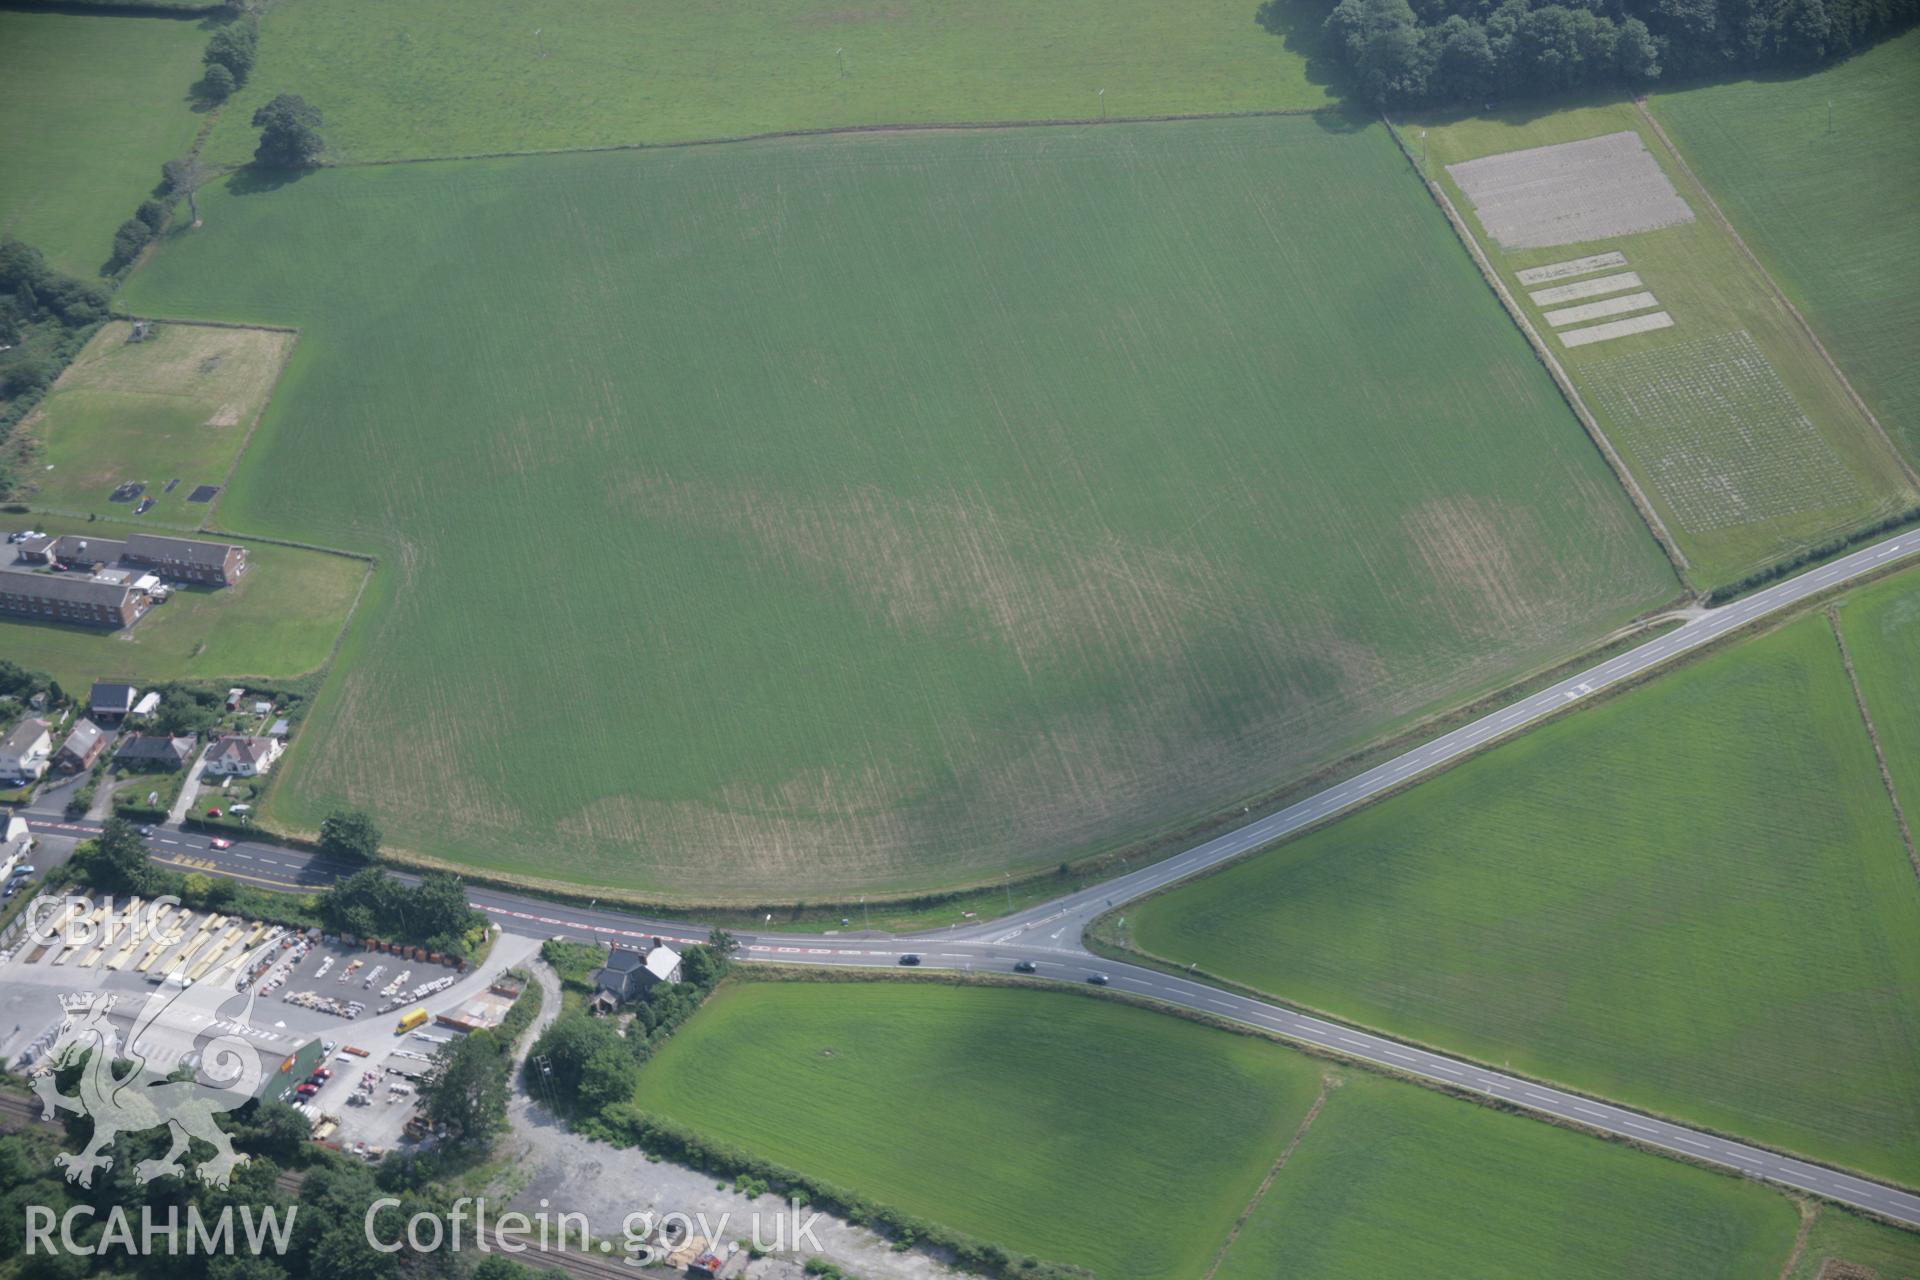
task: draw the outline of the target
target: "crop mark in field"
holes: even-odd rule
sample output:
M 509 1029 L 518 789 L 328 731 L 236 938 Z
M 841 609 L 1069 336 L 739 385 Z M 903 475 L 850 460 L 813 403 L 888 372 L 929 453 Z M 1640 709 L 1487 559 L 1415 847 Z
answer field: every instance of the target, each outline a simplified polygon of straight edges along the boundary
M 1654 484 L 1671 505 L 1680 523 L 1695 533 L 1720 529 L 1861 501 L 1864 493 L 1829 442 L 1815 429 L 1748 332 L 1741 330 L 1626 355 L 1593 366 L 1588 375 L 1600 406 L 1626 429 Z
M 1448 166 L 1448 171 L 1470 200 L 1483 227 L 1505 249 L 1539 248 L 1607 239 L 1693 221 L 1695 216 L 1635 131 L 1625 130 L 1608 135 L 1483 157 Z
M 1444 599 L 1459 601 L 1457 622 L 1467 630 L 1503 630 L 1524 626 L 1532 603 L 1517 585 L 1522 578 L 1514 563 L 1498 514 L 1469 498 L 1426 502 L 1403 518 L 1403 529 L 1434 582 L 1449 586 Z

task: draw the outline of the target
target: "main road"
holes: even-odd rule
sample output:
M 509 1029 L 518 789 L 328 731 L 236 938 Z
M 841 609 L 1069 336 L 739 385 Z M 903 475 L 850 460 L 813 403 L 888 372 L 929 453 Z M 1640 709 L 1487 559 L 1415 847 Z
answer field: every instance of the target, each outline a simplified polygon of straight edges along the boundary
M 757 935 L 741 938 L 751 960 L 820 965 L 895 966 L 908 954 L 932 969 L 1003 971 L 1028 962 L 1037 977 L 1078 983 L 1100 976 L 1114 989 L 1252 1027 L 1345 1056 L 1830 1199 L 1920 1228 L 1920 1196 L 1825 1167 L 1253 998 L 1156 970 L 1098 959 L 1083 944 L 1084 929 L 1096 916 L 1351 810 L 1615 686 L 1631 681 L 1730 633 L 1920 552 L 1920 531 L 1909 530 L 1698 616 L 1667 633 L 1547 687 L 1272 814 L 1141 869 L 1000 919 L 906 937 Z M 153 834 L 155 860 L 180 869 L 204 871 L 275 889 L 318 891 L 352 869 L 300 851 L 247 841 L 216 850 L 206 837 L 168 827 Z M 684 922 L 655 921 L 596 906 L 578 907 L 492 889 L 471 888 L 471 902 L 506 930 L 536 936 L 693 942 L 705 936 Z M 56 855 L 98 828 L 29 813 L 29 824 Z

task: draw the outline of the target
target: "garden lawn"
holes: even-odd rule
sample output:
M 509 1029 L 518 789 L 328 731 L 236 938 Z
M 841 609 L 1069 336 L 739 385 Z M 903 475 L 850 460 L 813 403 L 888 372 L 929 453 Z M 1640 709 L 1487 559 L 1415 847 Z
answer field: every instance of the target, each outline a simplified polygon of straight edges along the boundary
M 263 191 L 237 180 L 203 199 L 204 229 L 170 239 L 125 291 L 139 313 L 297 325 L 303 335 L 220 511 L 223 526 L 387 555 L 379 608 L 321 700 L 273 802 L 280 823 L 308 829 L 342 803 L 375 810 L 395 847 L 551 883 L 616 888 L 683 903 L 850 902 L 858 894 L 976 885 L 1173 829 L 1302 773 L 1389 728 L 1569 655 L 1676 591 L 1659 551 L 1381 129 L 1300 118 L 790 140 L 699 148 L 327 170 Z
M 1323 64 L 1311 64 L 1325 8 L 1303 0 L 1274 6 L 1284 39 L 1260 28 L 1252 0 L 1196 0 L 1175 6 L 1152 0 L 778 0 L 746 6 L 718 0 L 423 0 L 397 7 L 377 0 L 302 0 L 270 7 L 263 21 L 259 66 L 211 136 L 209 155 L 220 164 L 245 162 L 257 139 L 247 122 L 254 109 L 277 92 L 299 92 L 322 111 L 331 154 L 347 161 L 476 155 L 659 143 L 878 124 L 1082 119 L 1112 117 L 1320 108 L 1332 102 Z
M 199 125 L 188 94 L 201 73 L 200 57 L 212 29 L 197 19 L 0 10 L 0 116 L 8 125 L 0 134 L 0 230 L 41 248 L 55 267 L 83 278 L 92 278 L 110 256 L 113 234 L 159 182 L 162 163 L 187 153 Z
M 155 502 L 137 523 L 197 529 L 211 517 L 215 504 L 187 501 L 198 485 L 223 486 L 294 342 L 292 333 L 162 324 L 141 344 L 128 343 L 129 324 L 117 320 L 102 326 L 24 426 L 35 447 L 22 497 L 38 508 L 129 517 L 137 503 L 108 501 L 122 482 L 145 483 L 139 499 Z
M 1135 908 L 1128 923 L 1140 948 L 1337 1016 L 1592 1093 L 1908 1184 L 1920 1179 L 1920 899 L 1826 617 L 1815 614 L 1544 726 L 1372 808 Z
M 29 669 L 47 672 L 70 690 L 84 690 L 93 680 L 117 678 L 146 683 L 178 679 L 263 677 L 283 680 L 315 671 L 326 663 L 369 568 L 362 560 L 247 541 L 250 569 L 235 586 L 221 589 L 180 588 L 128 630 L 112 631 L 0 619 L 0 654 Z M 137 527 L 35 516 L 32 526 L 58 534 L 79 533 L 106 538 L 123 537 Z
M 1777 1275 L 1794 1239 L 1797 1215 L 1790 1200 L 1752 1184 L 1544 1123 L 1366 1074 L 1351 1073 L 1331 1097 L 1226 1254 L 1216 1280 L 1422 1280 L 1436 1276 L 1568 1280 L 1745 1278 Z
M 1105 1279 L 1198 1276 L 1318 1093 L 1322 1063 L 1271 1044 L 1103 1000 L 1040 991 L 893 983 L 741 983 L 724 989 L 643 1068 L 635 1103 L 710 1138 L 1023 1254 L 1090 1267 Z
M 1860 394 L 1911 459 L 1920 460 L 1920 366 L 1912 357 L 1920 338 L 1920 143 L 1920 31 L 1911 31 L 1817 74 L 1718 85 L 1652 96 L 1651 107 L 1739 231 L 1816 330 Z
M 1910 823 L 1920 819 L 1920 574 L 1907 573 L 1850 594 L 1841 605 L 1842 630 L 1897 793 Z
M 1920 494 L 1885 435 L 1859 410 L 1805 333 L 1779 304 L 1763 276 L 1710 213 L 1703 194 L 1672 159 L 1632 103 L 1538 113 L 1528 108 L 1489 118 L 1435 119 L 1405 130 L 1411 146 L 1427 148 L 1429 173 L 1441 182 L 1517 301 L 1569 375 L 1689 561 L 1689 577 L 1702 590 L 1732 582 L 1759 568 L 1795 556 L 1809 546 L 1911 508 Z M 1481 228 L 1474 207 L 1445 168 L 1461 161 L 1625 131 L 1636 131 L 1694 214 L 1694 221 L 1628 235 L 1545 248 L 1505 250 Z M 1617 251 L 1674 321 L 1668 328 L 1567 349 L 1542 316 L 1559 304 L 1535 305 L 1516 276 L 1520 269 Z

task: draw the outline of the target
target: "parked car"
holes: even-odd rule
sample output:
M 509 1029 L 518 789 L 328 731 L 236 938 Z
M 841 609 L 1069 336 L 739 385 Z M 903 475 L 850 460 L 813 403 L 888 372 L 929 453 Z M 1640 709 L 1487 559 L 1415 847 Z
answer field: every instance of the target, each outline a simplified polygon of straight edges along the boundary
M 333 1073 L 331 1069 L 323 1066 L 315 1069 L 310 1077 L 311 1080 L 317 1083 L 322 1083 L 331 1078 Z
M 210 807 L 205 812 L 205 816 L 211 818 L 218 818 L 223 816 L 222 810 L 218 807 Z
M 1026 960 L 1020 960 L 1014 966 L 1014 971 L 1018 973 L 1027 974 L 1032 974 L 1037 972 L 1037 966 L 1034 961 Z
M 898 960 L 899 964 L 905 966 L 919 966 L 922 962 L 922 956 L 912 953 L 901 954 Z
M 1107 974 L 1100 972 L 1096 972 L 1088 975 L 1087 982 L 1093 985 L 1097 985 L 1104 986 L 1109 984 L 1111 978 Z
M 232 840 L 224 838 L 214 838 L 209 841 L 210 848 L 217 850 L 226 850 L 232 848 Z
M 318 1092 L 319 1086 L 307 1080 L 295 1088 L 296 1096 L 303 1099 L 309 1098 Z
M 154 827 L 144 825 L 138 828 L 139 835 L 144 838 L 152 838 L 154 834 Z

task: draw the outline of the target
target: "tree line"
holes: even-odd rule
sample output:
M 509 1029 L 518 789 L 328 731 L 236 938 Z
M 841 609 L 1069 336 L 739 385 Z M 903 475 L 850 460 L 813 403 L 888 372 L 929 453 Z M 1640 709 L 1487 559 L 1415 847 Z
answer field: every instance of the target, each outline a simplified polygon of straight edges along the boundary
M 1776 68 L 1804 68 L 1857 51 L 1920 17 L 1920 0 L 1610 0 L 1538 4 L 1517 0 L 1340 0 L 1324 22 L 1331 54 L 1350 72 L 1358 93 L 1375 106 L 1484 101 L 1506 95 L 1535 96 L 1610 86 L 1643 86 L 1659 78 L 1684 78 Z M 1281 0 L 1267 0 L 1259 12 L 1263 26 L 1279 31 L 1285 13 Z

